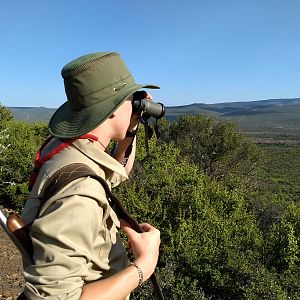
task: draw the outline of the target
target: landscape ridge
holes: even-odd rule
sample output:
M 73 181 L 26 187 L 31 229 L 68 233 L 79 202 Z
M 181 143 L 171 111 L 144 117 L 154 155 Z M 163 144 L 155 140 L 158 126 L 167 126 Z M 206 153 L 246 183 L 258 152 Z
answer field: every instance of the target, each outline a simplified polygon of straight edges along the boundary
M 186 115 L 192 115 L 201 114 L 216 117 L 222 119 L 231 120 L 236 123 L 239 128 L 246 133 L 256 135 L 288 136 L 294 140 L 300 140 L 300 98 L 287 98 L 285 99 L 269 99 L 249 101 L 241 101 L 217 103 L 212 104 L 198 103 L 176 106 L 167 106 L 165 117 L 169 120 L 174 120 L 179 117 Z M 53 114 L 57 110 L 54 108 L 42 107 L 8 107 L 16 120 L 22 120 L 28 122 L 48 122 Z

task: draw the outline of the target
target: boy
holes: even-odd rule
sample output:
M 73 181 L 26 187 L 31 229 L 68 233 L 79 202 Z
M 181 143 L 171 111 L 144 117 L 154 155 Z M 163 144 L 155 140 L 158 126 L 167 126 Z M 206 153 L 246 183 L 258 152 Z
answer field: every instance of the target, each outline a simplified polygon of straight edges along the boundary
M 121 225 L 128 238 L 135 260 L 132 264 L 128 264 L 126 252 L 120 240 L 117 229 L 120 225 L 120 221 L 110 206 L 103 188 L 99 182 L 89 177 L 74 180 L 49 199 L 43 206 L 39 203 L 43 192 L 42 188 L 47 179 L 63 166 L 78 162 L 86 164 L 98 175 L 105 179 L 109 187 L 114 187 L 127 178 L 134 162 L 135 150 L 135 139 L 134 135 L 140 116 L 132 112 L 132 94 L 142 88 L 159 88 L 152 85 L 137 85 L 118 53 L 108 52 L 101 52 L 82 56 L 66 65 L 61 71 L 68 101 L 58 108 L 49 123 L 49 130 L 53 138 L 42 148 L 36 161 L 37 175 L 29 198 L 26 203 L 22 216 L 26 224 L 31 224 L 31 237 L 34 249 L 33 265 L 24 266 L 25 286 L 24 293 L 27 299 L 128 299 L 130 293 L 153 273 L 157 262 L 160 242 L 160 232 L 149 224 L 141 224 L 145 232 L 140 234 L 136 232 L 121 220 Z M 105 150 L 111 140 L 119 142 L 112 158 Z M 134 138 L 132 151 L 124 168 L 121 164 L 128 146 L 132 143 Z

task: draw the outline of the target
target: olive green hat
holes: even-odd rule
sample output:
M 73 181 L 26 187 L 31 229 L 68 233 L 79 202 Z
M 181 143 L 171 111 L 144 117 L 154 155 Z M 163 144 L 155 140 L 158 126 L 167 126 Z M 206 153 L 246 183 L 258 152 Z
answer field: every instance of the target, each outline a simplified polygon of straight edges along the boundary
M 118 53 L 110 52 L 100 52 L 82 56 L 72 61 L 63 67 L 61 74 L 64 80 L 65 89 L 68 101 L 58 108 L 50 120 L 49 125 L 49 130 L 52 135 L 61 138 L 74 138 L 82 135 L 92 130 L 105 120 L 134 92 L 142 88 L 159 88 L 159 86 L 138 84 L 135 81 Z

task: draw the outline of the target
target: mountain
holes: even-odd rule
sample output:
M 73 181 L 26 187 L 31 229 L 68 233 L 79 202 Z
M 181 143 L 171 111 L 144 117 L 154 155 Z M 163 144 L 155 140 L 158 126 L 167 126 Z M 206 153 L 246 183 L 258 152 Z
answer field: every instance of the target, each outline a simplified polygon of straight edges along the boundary
M 295 139 L 300 138 L 300 98 L 294 98 L 292 99 L 277 99 L 263 100 L 244 102 L 234 102 L 211 104 L 195 103 L 190 105 L 171 107 L 166 107 L 166 117 L 172 120 L 173 119 L 179 116 L 189 114 L 203 114 L 212 115 L 224 119 L 232 120 L 245 132 L 253 134 L 265 134 L 288 135 L 294 136 Z
M 188 114 L 203 114 L 212 115 L 219 118 L 233 120 L 245 132 L 256 134 L 260 134 L 292 135 L 296 139 L 300 138 L 300 98 L 294 98 L 292 99 L 275 99 L 241 102 L 231 102 L 211 104 L 197 103 L 179 106 L 166 107 L 166 118 L 173 120 L 180 116 Z M 24 120 L 29 122 L 42 121 L 49 121 L 56 109 L 41 107 L 9 107 L 13 114 L 15 119 L 20 120 Z
M 55 108 L 37 107 L 8 107 L 12 113 L 14 117 L 14 119 L 19 120 L 23 120 L 29 122 L 37 122 L 42 121 L 46 122 L 50 120 L 51 116 L 53 115 L 56 110 Z
M 243 102 L 231 102 L 211 104 L 195 103 L 190 105 L 169 107 L 166 108 L 167 115 L 171 117 L 177 117 L 184 114 L 192 114 L 207 113 L 212 115 L 225 117 L 238 116 L 253 114 L 273 112 L 281 112 L 283 107 L 287 107 L 287 110 L 292 112 L 294 106 L 298 107 L 300 104 L 300 98 L 296 98 L 292 99 L 277 99 L 263 100 Z

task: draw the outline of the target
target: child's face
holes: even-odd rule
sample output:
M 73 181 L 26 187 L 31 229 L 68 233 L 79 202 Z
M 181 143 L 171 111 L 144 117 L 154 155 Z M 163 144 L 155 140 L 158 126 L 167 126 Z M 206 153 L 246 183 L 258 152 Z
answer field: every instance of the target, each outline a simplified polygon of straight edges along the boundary
M 126 135 L 126 131 L 127 131 L 130 124 L 132 114 L 132 110 L 131 97 L 130 97 L 120 105 L 120 107 L 115 111 L 117 119 L 117 140 L 119 140 L 124 139 Z

